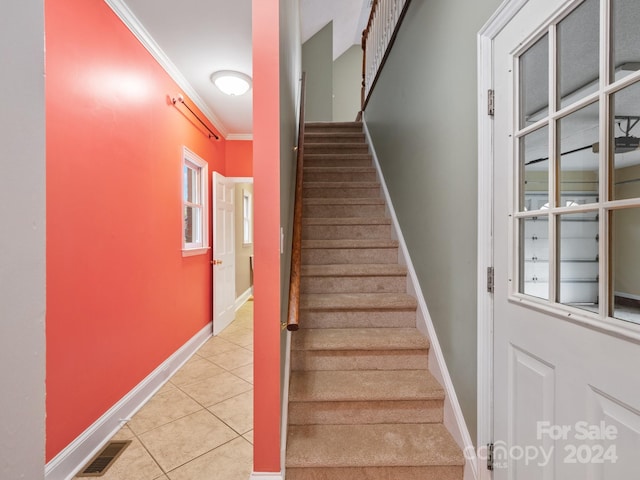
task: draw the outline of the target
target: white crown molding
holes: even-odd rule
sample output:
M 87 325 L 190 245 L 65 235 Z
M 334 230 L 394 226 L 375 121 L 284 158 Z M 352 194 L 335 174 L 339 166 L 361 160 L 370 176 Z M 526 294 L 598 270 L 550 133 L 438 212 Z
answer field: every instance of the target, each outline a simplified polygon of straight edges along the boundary
M 211 110 L 176 66 L 163 51 L 129 8 L 122 0 L 103 0 L 115 13 L 176 83 L 201 111 L 226 140 L 229 135 L 228 130 L 224 124 Z
M 253 139 L 253 134 L 249 133 L 245 133 L 247 134 L 230 134 L 225 137 L 226 140 L 234 141 L 237 140 L 248 140 L 252 141 Z

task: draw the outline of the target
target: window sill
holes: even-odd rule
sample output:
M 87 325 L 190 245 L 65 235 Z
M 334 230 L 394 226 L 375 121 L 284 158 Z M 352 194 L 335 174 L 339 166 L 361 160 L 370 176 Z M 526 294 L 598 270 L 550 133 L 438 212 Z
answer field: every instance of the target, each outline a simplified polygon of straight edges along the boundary
M 182 256 L 185 257 L 195 256 L 200 255 L 207 254 L 210 249 L 210 247 L 204 247 L 202 248 L 201 248 L 182 249 Z

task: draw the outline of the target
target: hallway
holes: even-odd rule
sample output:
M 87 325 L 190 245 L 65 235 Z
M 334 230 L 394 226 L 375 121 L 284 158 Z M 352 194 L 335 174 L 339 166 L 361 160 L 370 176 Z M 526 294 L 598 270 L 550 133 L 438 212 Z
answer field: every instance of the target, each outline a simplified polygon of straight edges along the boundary
M 252 471 L 253 411 L 253 301 L 248 301 L 237 312 L 235 321 L 218 336 L 210 339 L 193 356 L 112 439 L 133 441 L 101 478 L 107 480 L 183 480 L 248 478 Z

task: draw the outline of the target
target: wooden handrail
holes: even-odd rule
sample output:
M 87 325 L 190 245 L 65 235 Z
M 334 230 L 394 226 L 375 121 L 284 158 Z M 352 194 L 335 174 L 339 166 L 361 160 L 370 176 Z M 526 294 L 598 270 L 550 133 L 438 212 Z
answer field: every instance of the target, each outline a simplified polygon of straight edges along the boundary
M 300 100 L 299 127 L 297 149 L 297 157 L 293 226 L 293 238 L 288 312 L 287 327 L 289 331 L 297 331 L 299 327 L 300 293 L 301 271 L 302 235 L 302 219 L 303 201 L 302 197 L 303 183 L 304 141 L 305 99 L 306 72 L 303 72 L 301 81 Z
M 377 81 L 394 42 L 411 0 L 373 0 L 370 15 L 365 29 L 362 34 L 363 64 L 361 99 L 361 113 L 365 110 L 372 91 Z

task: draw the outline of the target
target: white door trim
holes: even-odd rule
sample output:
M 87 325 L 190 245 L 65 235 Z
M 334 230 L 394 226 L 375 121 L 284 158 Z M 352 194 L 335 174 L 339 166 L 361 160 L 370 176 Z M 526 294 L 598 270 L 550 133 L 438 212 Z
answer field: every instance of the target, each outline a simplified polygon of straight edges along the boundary
M 487 291 L 487 269 L 493 266 L 493 220 L 492 216 L 493 194 L 493 145 L 494 133 L 493 118 L 488 115 L 488 92 L 493 89 L 493 40 L 529 0 L 505 0 L 478 34 L 478 216 L 478 229 L 477 314 L 478 318 L 477 331 L 478 364 L 477 381 L 477 425 L 478 471 L 480 480 L 492 479 L 492 473 L 486 469 L 486 456 L 484 447 L 493 441 L 493 295 Z

